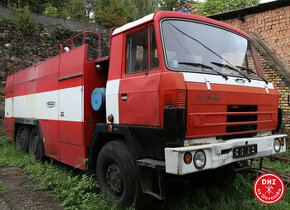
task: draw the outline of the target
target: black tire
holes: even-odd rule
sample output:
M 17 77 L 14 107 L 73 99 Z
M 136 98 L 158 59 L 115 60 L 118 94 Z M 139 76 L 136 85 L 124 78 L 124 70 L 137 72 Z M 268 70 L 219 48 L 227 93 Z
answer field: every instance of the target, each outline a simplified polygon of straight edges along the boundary
M 45 157 L 44 150 L 42 139 L 40 139 L 40 136 L 37 128 L 35 127 L 31 130 L 29 141 L 28 152 L 31 158 L 32 158 L 37 161 L 41 161 L 44 160 L 44 155 Z
M 15 144 L 16 142 L 16 148 L 19 152 L 20 150 L 24 151 L 27 151 L 28 147 L 30 131 L 29 127 L 24 125 L 23 125 L 19 126 L 19 127 L 17 131 L 16 138 Z
M 140 185 L 139 180 L 138 171 L 135 158 L 130 152 L 125 144 L 121 141 L 113 141 L 106 144 L 101 150 L 98 157 L 96 169 L 96 174 L 99 186 L 102 192 L 106 194 L 109 199 L 120 204 L 123 207 L 127 207 L 131 206 L 136 202 L 140 195 Z

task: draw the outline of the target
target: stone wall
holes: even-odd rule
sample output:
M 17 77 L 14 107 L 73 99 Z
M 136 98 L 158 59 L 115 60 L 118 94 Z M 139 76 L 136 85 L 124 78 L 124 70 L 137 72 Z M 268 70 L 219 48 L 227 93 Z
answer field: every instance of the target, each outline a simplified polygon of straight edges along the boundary
M 290 11 L 289 1 L 284 1 L 278 2 L 272 2 L 252 7 L 210 16 L 210 18 L 216 19 L 236 27 L 247 32 L 257 34 L 263 41 L 265 45 L 272 49 L 274 56 L 277 56 L 277 60 L 281 60 L 283 63 L 283 68 L 275 63 L 268 55 L 268 51 L 267 53 L 258 50 L 261 64 L 265 72 L 265 75 L 268 81 L 275 83 L 278 89 L 280 96 L 280 106 L 283 110 L 283 132 L 290 134 L 290 89 L 289 84 L 290 72 L 289 68 L 290 64 Z
M 55 26 L 49 25 L 38 24 L 36 31 L 31 35 L 24 35 L 18 32 L 15 26 L 9 21 L 5 20 L 0 17 L 0 114 L 1 116 L 4 110 L 5 98 L 5 90 L 6 78 L 9 67 L 10 68 L 14 65 L 18 64 L 40 53 L 57 45 L 62 43 L 69 38 L 81 32 L 79 31 L 69 30 L 59 26 Z M 102 38 L 101 45 L 101 51 L 103 56 L 108 55 L 108 33 L 104 34 L 101 34 Z M 5 133 L 4 123 L 0 115 L 0 135 Z M 95 49 L 89 47 L 90 52 L 89 53 L 97 55 Z M 86 39 L 86 43 L 91 41 Z M 97 43 L 94 44 L 98 47 Z M 56 52 L 53 53 L 57 53 L 60 51 Z

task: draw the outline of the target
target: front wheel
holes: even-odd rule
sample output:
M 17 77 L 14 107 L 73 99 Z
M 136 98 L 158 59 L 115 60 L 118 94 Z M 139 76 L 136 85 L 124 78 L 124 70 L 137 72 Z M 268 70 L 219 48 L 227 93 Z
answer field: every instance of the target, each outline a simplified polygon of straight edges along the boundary
M 98 157 L 96 170 L 96 174 L 99 185 L 102 192 L 106 194 L 109 199 L 115 202 L 117 202 L 123 207 L 132 206 L 140 195 L 140 187 L 137 167 L 135 159 L 128 149 L 126 145 L 121 141 L 113 141 L 106 144 L 101 150 Z
M 28 152 L 31 158 L 32 158 L 37 161 L 39 161 L 43 160 L 45 155 L 44 153 L 44 149 L 43 144 L 38 131 L 37 127 L 34 127 L 31 132 L 29 141 Z

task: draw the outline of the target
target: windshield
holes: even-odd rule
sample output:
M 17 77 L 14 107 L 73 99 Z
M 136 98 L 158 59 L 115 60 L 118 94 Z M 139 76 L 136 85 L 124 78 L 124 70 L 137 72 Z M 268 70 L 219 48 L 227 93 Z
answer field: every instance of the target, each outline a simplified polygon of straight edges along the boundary
M 195 72 L 213 74 L 219 74 L 223 76 L 240 76 L 257 78 L 257 72 L 261 72 L 253 44 L 245 38 L 232 32 L 210 25 L 195 22 L 187 20 L 164 20 L 161 25 L 162 27 L 162 35 L 165 53 L 165 58 L 167 66 L 170 70 L 178 71 Z

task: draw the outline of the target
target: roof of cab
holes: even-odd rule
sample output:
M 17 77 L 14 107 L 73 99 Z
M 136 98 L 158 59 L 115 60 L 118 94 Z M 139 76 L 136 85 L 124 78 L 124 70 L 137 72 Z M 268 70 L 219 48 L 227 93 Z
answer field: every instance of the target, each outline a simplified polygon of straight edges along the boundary
M 152 13 L 148 15 L 143 17 L 143 18 L 137 20 L 126 24 L 114 30 L 112 35 L 114 35 L 127 30 L 131 28 L 133 28 L 137 26 L 148 22 L 152 20 L 153 20 L 154 14 L 156 13 Z
M 236 32 L 252 40 L 252 37 L 246 33 L 241 30 L 237 28 L 222 22 L 218 21 L 205 17 L 186 13 L 170 11 L 158 11 L 156 12 L 148 15 L 144 17 L 133 22 L 128 23 L 114 30 L 112 35 L 115 35 L 128 30 L 130 29 L 149 22 L 155 20 L 159 21 L 160 20 L 166 18 L 174 18 L 189 19 L 207 23 L 216 25 Z

